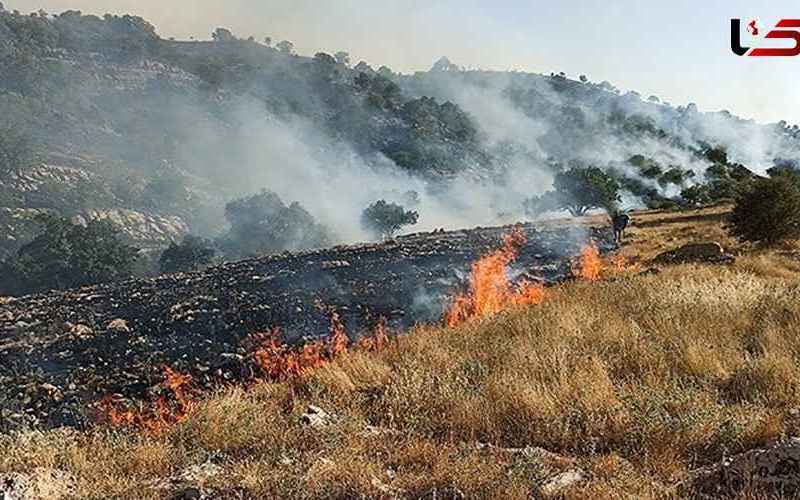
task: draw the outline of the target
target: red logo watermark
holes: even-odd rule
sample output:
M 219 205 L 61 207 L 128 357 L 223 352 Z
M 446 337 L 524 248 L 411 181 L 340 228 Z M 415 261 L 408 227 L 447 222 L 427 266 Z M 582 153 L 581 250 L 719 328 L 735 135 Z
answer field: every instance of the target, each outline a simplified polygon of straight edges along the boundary
M 771 30 L 763 37 L 769 39 L 788 39 L 793 41 L 794 47 L 771 48 L 769 47 L 757 47 L 753 48 L 742 45 L 741 36 L 741 23 L 740 19 L 731 19 L 731 49 L 737 56 L 764 57 L 791 57 L 800 55 L 800 19 L 782 19 L 776 24 L 774 29 Z M 753 37 L 759 36 L 760 30 L 756 21 L 753 20 L 748 23 L 746 28 L 748 33 Z

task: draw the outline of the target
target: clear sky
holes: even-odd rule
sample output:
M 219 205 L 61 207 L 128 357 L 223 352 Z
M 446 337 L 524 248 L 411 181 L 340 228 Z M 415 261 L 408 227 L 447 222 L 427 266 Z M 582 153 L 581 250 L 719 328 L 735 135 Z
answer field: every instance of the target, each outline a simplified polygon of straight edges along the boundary
M 240 37 L 290 39 L 299 53 L 349 51 L 354 61 L 365 60 L 376 67 L 383 64 L 403 73 L 427 69 L 443 54 L 455 63 L 469 68 L 510 69 L 538 72 L 564 71 L 573 78 L 585 73 L 592 81 L 608 80 L 624 90 L 635 90 L 646 96 L 654 94 L 676 105 L 695 101 L 702 110 L 725 110 L 764 122 L 782 120 L 800 124 L 800 58 L 752 58 L 735 56 L 729 49 L 729 18 L 757 19 L 763 34 L 780 18 L 800 18 L 800 2 L 783 0 L 766 3 L 741 0 L 725 1 L 672 1 L 596 0 L 577 1 L 471 0 L 1 0 L 9 8 L 27 12 L 42 9 L 54 14 L 71 8 L 88 13 L 129 13 L 141 15 L 154 24 L 163 37 L 208 39 L 213 28 L 223 25 Z

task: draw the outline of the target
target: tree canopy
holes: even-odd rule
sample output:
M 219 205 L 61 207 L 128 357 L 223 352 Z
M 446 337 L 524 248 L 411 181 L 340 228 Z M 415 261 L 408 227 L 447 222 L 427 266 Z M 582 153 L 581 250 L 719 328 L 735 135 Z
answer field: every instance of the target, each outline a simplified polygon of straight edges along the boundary
M 378 200 L 363 211 L 361 221 L 364 228 L 374 234 L 383 237 L 391 237 L 404 226 L 416 224 L 419 218 L 419 214 L 415 211 L 407 210 L 401 205 L 383 200 Z
M 104 220 L 92 220 L 85 226 L 73 223 L 65 218 L 42 213 L 36 220 L 42 225 L 42 232 L 29 243 L 21 247 L 16 256 L 4 262 L 0 274 L 3 293 L 18 294 L 39 292 L 51 289 L 65 289 L 118 280 L 131 276 L 139 249 L 124 243 L 121 234 L 111 222 Z
M 800 237 L 800 175 L 784 172 L 770 178 L 761 178 L 752 183 L 749 187 L 738 195 L 731 219 L 731 229 L 733 234 L 743 240 L 772 244 L 787 239 Z
M 179 245 L 174 242 L 161 254 L 159 261 L 161 273 L 166 273 L 187 272 L 197 270 L 210 264 L 216 252 L 212 244 L 209 240 L 191 235 L 187 235 Z
M 576 166 L 564 171 L 558 172 L 555 177 L 553 190 L 532 198 L 526 201 L 526 210 L 529 214 L 534 215 L 548 211 L 567 210 L 574 216 L 580 216 L 586 214 L 589 210 L 601 208 L 609 212 L 613 212 L 619 200 L 620 185 L 615 178 L 597 167 L 590 166 L 586 167 Z
M 298 203 L 294 202 L 287 206 L 278 195 L 270 191 L 264 190 L 257 194 L 230 202 L 226 205 L 225 215 L 231 226 L 230 232 L 223 240 L 222 246 L 232 255 L 249 255 L 278 253 L 282 251 L 324 247 L 330 244 L 331 238 L 329 231 Z

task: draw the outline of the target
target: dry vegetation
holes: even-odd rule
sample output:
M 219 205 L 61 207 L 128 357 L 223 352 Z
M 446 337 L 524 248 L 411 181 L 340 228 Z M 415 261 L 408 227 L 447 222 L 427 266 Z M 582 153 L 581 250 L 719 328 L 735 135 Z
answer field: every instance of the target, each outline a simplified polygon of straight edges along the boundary
M 776 250 L 733 248 L 740 256 L 732 266 L 686 265 L 666 268 L 657 274 L 620 276 L 597 283 L 570 283 L 548 291 L 545 302 L 453 328 L 418 328 L 379 353 L 350 353 L 298 381 L 224 390 L 201 403 L 188 419 L 159 436 L 103 430 L 82 434 L 67 431 L 33 432 L 0 438 L 0 472 L 65 471 L 60 484 L 78 498 L 163 498 L 187 481 L 215 491 L 223 498 L 445 498 L 457 489 L 470 498 L 529 498 L 541 481 L 577 464 L 590 472 L 592 480 L 567 492 L 570 498 L 650 498 L 676 495 L 674 486 L 689 470 L 784 436 L 798 434 L 800 397 L 800 252 L 790 247 Z M 645 259 L 684 242 L 713 239 L 732 246 L 720 225 L 724 207 L 697 212 L 639 214 L 624 253 Z M 323 428 L 303 424 L 300 417 L 310 403 L 339 416 Z M 508 451 L 528 446 L 541 447 L 562 456 Z

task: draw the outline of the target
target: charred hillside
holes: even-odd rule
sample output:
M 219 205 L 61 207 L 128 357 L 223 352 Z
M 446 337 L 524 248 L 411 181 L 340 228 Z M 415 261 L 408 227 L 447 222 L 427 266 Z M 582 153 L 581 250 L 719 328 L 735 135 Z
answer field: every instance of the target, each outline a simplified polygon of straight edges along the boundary
M 395 332 L 419 322 L 438 321 L 450 298 L 463 287 L 471 262 L 499 246 L 501 236 L 511 228 L 498 227 L 411 235 L 380 244 L 350 246 L 229 263 L 197 273 L 172 275 L 28 297 L 3 299 L 0 308 L 0 397 L 5 425 L 37 422 L 49 425 L 85 425 L 89 405 L 107 394 L 118 393 L 134 399 L 145 395 L 164 365 L 189 373 L 208 386 L 242 376 L 246 370 L 242 341 L 250 334 L 279 326 L 288 342 L 328 334 L 331 310 L 340 314 L 349 335 L 355 338 L 384 317 Z M 570 275 L 570 258 L 592 239 L 603 252 L 613 248 L 613 239 L 607 230 L 577 227 L 544 231 L 521 225 L 527 239 L 512 269 L 512 278 L 553 282 Z

